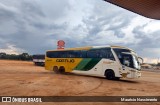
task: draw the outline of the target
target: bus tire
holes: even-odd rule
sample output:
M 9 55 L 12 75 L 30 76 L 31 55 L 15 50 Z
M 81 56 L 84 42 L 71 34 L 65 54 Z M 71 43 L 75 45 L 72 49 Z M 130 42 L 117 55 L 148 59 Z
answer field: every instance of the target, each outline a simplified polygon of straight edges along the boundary
M 65 70 L 64 66 L 60 66 L 59 69 L 59 71 L 61 74 L 65 74 Z
M 106 70 L 105 73 L 106 78 L 109 80 L 115 80 L 115 74 L 113 70 Z
M 58 74 L 59 72 L 58 67 L 56 66 L 54 66 L 53 69 L 54 72 Z

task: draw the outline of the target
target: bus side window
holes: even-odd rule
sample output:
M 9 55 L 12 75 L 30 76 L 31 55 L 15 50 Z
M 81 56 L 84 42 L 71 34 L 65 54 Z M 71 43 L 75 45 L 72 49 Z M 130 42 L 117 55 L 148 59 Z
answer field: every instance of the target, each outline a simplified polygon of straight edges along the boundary
M 81 51 L 68 51 L 67 56 L 67 58 L 80 58 L 82 54 L 81 55 Z
M 65 57 L 69 58 L 73 58 L 74 56 L 74 55 L 73 51 L 68 51 L 67 55 L 66 53 L 67 56 Z
M 114 58 L 112 53 L 110 49 L 101 49 L 100 52 L 100 56 L 101 58 L 105 58 L 113 60 Z
M 99 57 L 102 58 L 106 58 L 106 53 L 104 49 L 100 49 L 102 50 L 99 50 Z
M 87 58 L 87 51 L 83 50 L 81 50 L 80 57 L 83 58 Z
M 67 58 L 67 51 L 61 51 L 57 52 L 58 54 L 57 53 L 57 58 Z
M 48 52 L 47 53 L 47 57 L 51 58 L 55 58 L 59 55 L 57 54 L 59 53 L 50 51 Z
M 98 58 L 99 56 L 99 52 L 96 50 L 89 50 L 91 51 L 87 51 L 87 58 Z
M 82 53 L 79 49 L 79 51 L 75 51 L 75 57 L 78 58 L 82 58 Z

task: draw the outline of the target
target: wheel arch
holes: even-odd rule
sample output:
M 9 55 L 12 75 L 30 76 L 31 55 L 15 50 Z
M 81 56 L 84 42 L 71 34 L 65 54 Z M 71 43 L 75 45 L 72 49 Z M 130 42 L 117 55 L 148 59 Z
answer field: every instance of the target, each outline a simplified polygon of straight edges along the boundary
M 115 73 L 113 69 L 106 69 L 104 73 L 104 76 L 106 76 L 106 74 L 108 71 L 112 71 L 114 74 L 115 76 Z

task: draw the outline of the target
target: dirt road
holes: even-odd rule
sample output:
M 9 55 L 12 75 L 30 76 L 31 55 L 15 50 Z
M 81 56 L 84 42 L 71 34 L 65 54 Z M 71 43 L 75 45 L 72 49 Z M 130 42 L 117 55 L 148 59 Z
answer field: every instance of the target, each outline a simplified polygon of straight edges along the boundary
M 159 96 L 160 94 L 160 72 L 150 72 L 142 71 L 142 77 L 138 79 L 122 79 L 118 81 L 113 81 L 107 80 L 104 78 L 77 75 L 73 74 L 64 75 L 60 74 L 56 74 L 52 71 L 48 71 L 43 68 L 45 67 L 42 67 L 34 66 L 32 62 L 17 61 L 1 60 L 0 61 L 0 96 Z M 110 103 L 95 103 L 89 102 L 91 103 L 84 103 L 82 104 L 93 105 L 101 104 L 120 105 L 124 104 L 127 105 L 135 105 L 135 103 L 124 103 L 120 102 Z M 83 103 L 78 103 L 72 102 L 70 103 L 53 103 L 55 104 L 74 105 L 81 104 Z M 152 104 L 155 105 L 160 103 L 150 103 L 144 102 L 143 104 L 148 105 Z M 139 104 L 143 105 L 141 104 L 143 103 L 136 103 Z M 48 103 L 46 104 L 50 104 L 52 103 Z M 34 104 L 36 103 L 31 103 Z M 46 103 L 41 103 L 44 104 Z

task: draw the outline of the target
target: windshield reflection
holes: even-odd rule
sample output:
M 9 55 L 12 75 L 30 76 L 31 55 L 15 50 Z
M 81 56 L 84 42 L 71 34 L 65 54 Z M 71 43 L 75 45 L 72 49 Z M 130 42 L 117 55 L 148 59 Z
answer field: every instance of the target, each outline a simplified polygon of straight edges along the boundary
M 133 55 L 132 56 L 133 58 L 134 68 L 140 70 L 140 64 L 137 57 Z
M 115 49 L 117 48 L 113 49 L 118 57 L 119 60 L 121 64 L 126 66 L 132 68 L 139 70 L 140 70 L 140 63 L 138 62 L 138 58 L 135 53 L 130 50 L 126 49 Z
M 119 53 L 118 57 L 122 65 L 126 65 L 125 66 L 139 70 L 140 70 L 140 67 L 137 56 L 130 54 L 122 54 L 124 53 L 120 54 Z

